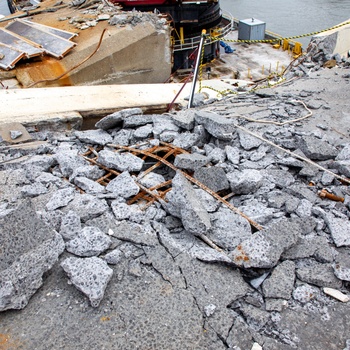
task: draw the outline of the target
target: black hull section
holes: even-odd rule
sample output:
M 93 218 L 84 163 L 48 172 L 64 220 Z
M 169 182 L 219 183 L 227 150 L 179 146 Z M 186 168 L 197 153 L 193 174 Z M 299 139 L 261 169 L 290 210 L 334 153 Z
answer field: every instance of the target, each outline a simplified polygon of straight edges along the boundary
M 137 7 L 137 10 L 144 11 L 152 11 L 157 10 L 162 13 L 170 15 L 171 19 L 172 19 L 177 30 L 183 26 L 186 37 L 189 34 L 195 36 L 201 33 L 202 29 L 208 29 L 213 27 L 220 23 L 222 15 L 219 3 L 192 3 L 190 4 L 167 5 L 147 6 L 141 6 Z M 132 10 L 133 8 L 124 7 L 125 10 Z

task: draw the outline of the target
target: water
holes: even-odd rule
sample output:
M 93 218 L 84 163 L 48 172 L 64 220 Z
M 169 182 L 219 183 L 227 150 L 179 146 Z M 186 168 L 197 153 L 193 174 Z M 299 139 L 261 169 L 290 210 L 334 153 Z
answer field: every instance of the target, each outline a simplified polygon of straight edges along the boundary
M 266 29 L 276 33 L 284 37 L 288 37 L 305 34 L 322 30 L 332 27 L 350 19 L 350 0 L 260 0 L 256 1 L 250 0 L 220 0 L 221 7 L 225 12 L 229 12 L 232 16 L 240 20 L 254 17 L 266 23 Z M 303 38 L 294 39 L 302 43 L 303 47 L 307 46 L 312 36 Z
M 5 15 L 5 16 L 10 14 L 10 11 L 8 7 L 7 0 L 0 0 L 0 15 Z

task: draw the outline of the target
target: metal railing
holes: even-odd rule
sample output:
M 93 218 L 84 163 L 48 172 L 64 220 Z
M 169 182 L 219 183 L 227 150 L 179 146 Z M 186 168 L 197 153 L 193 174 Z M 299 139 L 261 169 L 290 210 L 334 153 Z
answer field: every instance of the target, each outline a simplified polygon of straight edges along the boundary
M 228 14 L 222 14 L 222 23 L 227 22 L 223 27 L 216 27 L 210 30 L 209 34 L 205 41 L 204 45 L 209 45 L 223 38 L 230 32 L 233 30 L 234 22 L 233 17 Z M 173 51 L 179 51 L 193 49 L 197 48 L 201 40 L 201 35 L 198 36 L 184 39 L 184 41 L 178 40 L 174 41 Z

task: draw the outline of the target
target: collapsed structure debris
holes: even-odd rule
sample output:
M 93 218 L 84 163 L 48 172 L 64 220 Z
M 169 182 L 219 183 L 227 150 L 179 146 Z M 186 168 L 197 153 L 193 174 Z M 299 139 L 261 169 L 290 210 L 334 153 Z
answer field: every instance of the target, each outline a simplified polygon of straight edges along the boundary
M 101 119 L 93 130 L 39 130 L 29 126 L 26 131 L 11 125 L 10 132 L 17 136 L 4 138 L 1 143 L 0 164 L 0 245 L 0 285 L 1 333 L 17 342 L 25 349 L 70 348 L 78 343 L 81 348 L 165 349 L 318 349 L 323 348 L 346 349 L 349 343 L 350 247 L 349 199 L 350 127 L 347 110 L 349 75 L 349 66 L 345 60 L 342 66 L 330 70 L 321 68 L 307 78 L 280 87 L 253 91 L 192 109 L 158 115 L 144 115 L 139 108 L 117 111 Z

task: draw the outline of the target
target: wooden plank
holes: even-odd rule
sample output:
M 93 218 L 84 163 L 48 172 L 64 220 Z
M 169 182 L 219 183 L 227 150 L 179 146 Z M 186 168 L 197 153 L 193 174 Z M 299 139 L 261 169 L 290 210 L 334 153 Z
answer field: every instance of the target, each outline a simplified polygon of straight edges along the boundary
M 28 58 L 29 58 L 41 55 L 44 53 L 44 50 L 30 44 L 25 40 L 13 33 L 3 28 L 0 28 L 0 43 L 2 43 L 13 48 L 25 53 L 27 57 Z
M 57 58 L 61 58 L 76 45 L 76 44 L 68 40 L 66 40 L 60 37 L 41 30 L 21 21 L 16 20 L 6 25 L 6 29 L 26 38 L 37 43 L 43 47 L 47 53 Z
M 7 70 L 12 69 L 13 69 L 15 65 L 21 58 L 25 57 L 25 53 L 17 50 L 8 46 L 4 44 L 0 43 L 0 68 Z
M 19 21 L 25 22 L 25 23 L 30 25 L 43 31 L 59 36 L 67 40 L 70 40 L 76 36 L 78 36 L 78 34 L 59 29 L 41 24 L 40 23 L 32 22 L 28 20 L 24 19 L 19 19 Z

